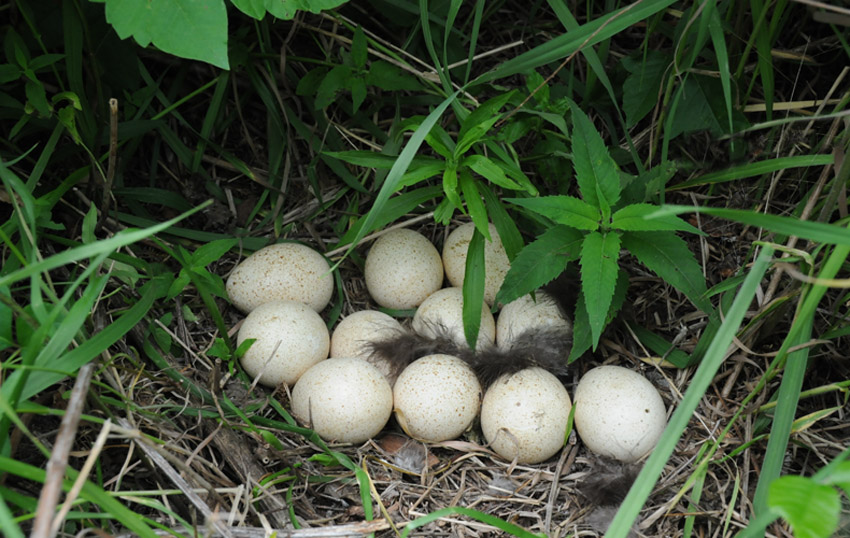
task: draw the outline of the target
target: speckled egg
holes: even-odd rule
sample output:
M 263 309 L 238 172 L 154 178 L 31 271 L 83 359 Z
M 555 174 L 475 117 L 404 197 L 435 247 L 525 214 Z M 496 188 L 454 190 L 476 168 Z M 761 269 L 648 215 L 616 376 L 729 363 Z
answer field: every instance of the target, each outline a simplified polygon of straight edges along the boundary
M 503 306 L 499 314 L 496 324 L 496 344 L 503 349 L 509 349 L 518 335 L 522 334 L 529 329 L 553 328 L 563 332 L 567 335 L 571 334 L 572 326 L 569 320 L 565 318 L 560 308 L 551 296 L 543 290 L 537 290 L 533 299 L 530 294 L 521 297 Z
M 306 370 L 315 364 L 326 359 L 329 351 L 329 333 L 325 323 L 315 310 L 301 303 L 290 301 L 274 301 L 258 306 L 246 317 L 238 333 L 237 344 L 241 344 L 247 339 L 252 338 L 256 340 L 241 359 L 242 366 L 252 379 L 260 374 L 260 383 L 273 388 L 281 384 L 293 385 Z
M 594 453 L 631 463 L 641 458 L 655 447 L 666 426 L 666 410 L 660 394 L 648 380 L 638 373 L 623 367 L 608 365 L 592 369 L 583 376 L 576 389 L 574 425 L 584 444 Z
M 481 414 L 482 432 L 493 450 L 507 460 L 525 464 L 542 462 L 557 453 L 564 444 L 571 404 L 569 395 L 563 385 L 554 375 L 543 369 L 535 367 L 522 370 L 513 374 L 502 376 L 489 387 L 482 401 Z
M 456 438 L 469 428 L 479 412 L 481 387 L 476 376 L 464 360 L 448 355 L 436 354 L 421 358 L 413 362 L 401 373 L 393 389 L 395 413 L 397 420 L 407 434 L 414 438 L 428 442 L 438 442 Z
M 472 222 L 461 225 L 451 232 L 447 238 L 443 248 L 442 257 L 446 276 L 452 286 L 459 287 L 463 286 L 468 249 L 475 227 Z M 503 245 L 494 225 L 490 222 L 489 229 L 491 241 L 485 241 L 484 255 L 485 259 L 485 286 L 484 299 L 489 305 L 493 305 L 496 296 L 510 267 L 510 263 Z
M 299 421 L 312 429 L 325 440 L 352 443 L 361 443 L 379 433 L 386 424 L 393 410 L 393 395 L 389 384 L 381 373 L 372 365 L 360 359 L 343 357 L 325 360 L 309 368 L 295 385 L 292 394 L 292 412 Z
M 372 298 L 381 306 L 392 309 L 406 309 L 415 308 L 427 297 L 442 286 L 443 278 L 443 267 L 439 253 L 432 243 L 423 235 L 408 229 L 397 229 L 388 232 L 377 240 L 368 253 L 365 264 L 364 273 L 367 288 Z
M 228 277 L 226 284 L 226 291 L 233 304 L 241 311 L 247 313 L 267 302 L 278 300 L 286 300 L 304 303 L 317 312 L 322 311 L 330 301 L 333 290 L 333 277 L 330 273 L 330 266 L 323 256 L 309 247 L 296 243 L 279 243 L 262 248 L 241 262 Z
M 466 345 L 466 339 L 464 334 L 462 313 L 463 307 L 463 297 L 461 288 L 451 287 L 439 290 L 428 297 L 417 310 L 412 321 L 412 327 L 415 332 L 423 336 L 434 337 L 443 331 L 459 345 Z M 495 320 L 489 310 L 483 304 L 481 315 L 481 323 L 477 340 L 476 349 L 494 342 L 495 338 Z
M 355 357 L 365 360 L 377 368 L 388 380 L 391 384 L 395 381 L 392 377 L 393 368 L 384 360 L 369 353 L 368 342 L 378 341 L 396 336 L 403 331 L 401 324 L 394 318 L 382 312 L 373 310 L 366 310 L 353 313 L 343 319 L 332 333 L 330 348 L 330 357 Z

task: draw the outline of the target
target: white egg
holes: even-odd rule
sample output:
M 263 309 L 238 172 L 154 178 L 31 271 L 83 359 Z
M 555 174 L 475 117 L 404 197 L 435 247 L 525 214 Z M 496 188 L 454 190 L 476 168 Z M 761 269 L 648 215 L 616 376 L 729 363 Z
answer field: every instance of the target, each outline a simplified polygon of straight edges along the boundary
M 442 256 L 446 276 L 453 287 L 463 287 L 468 249 L 475 227 L 472 222 L 461 225 L 451 232 L 447 238 L 443 248 Z M 510 263 L 503 245 L 494 225 L 490 222 L 489 229 L 491 241 L 485 241 L 484 253 L 485 263 L 485 286 L 484 299 L 489 305 L 493 305 L 496 296 L 510 267 Z
M 242 366 L 252 379 L 260 373 L 260 383 L 268 386 L 275 387 L 281 384 L 293 385 L 306 370 L 315 364 L 326 359 L 329 351 L 329 333 L 325 323 L 316 311 L 301 303 L 290 301 L 274 301 L 258 306 L 244 320 L 238 334 L 237 344 L 241 344 L 247 339 L 252 338 L 256 340 L 241 359 Z
M 386 424 L 392 412 L 393 405 L 392 390 L 383 375 L 373 366 L 358 358 L 332 358 L 314 365 L 301 376 L 292 391 L 292 412 L 297 419 L 312 429 L 325 440 L 352 443 L 361 443 L 379 433 Z
M 353 313 L 343 319 L 332 333 L 330 347 L 330 357 L 355 357 L 365 360 L 374 366 L 393 383 L 391 366 L 384 360 L 371 354 L 368 346 L 369 342 L 373 342 L 394 337 L 403 331 L 401 324 L 394 318 L 382 312 L 373 310 L 366 310 Z
M 569 395 L 561 382 L 552 374 L 541 368 L 535 367 L 522 370 L 513 374 L 503 375 L 490 386 L 484 396 L 481 409 L 481 426 L 485 437 L 493 450 L 506 459 L 512 461 L 516 458 L 518 463 L 537 463 L 546 460 L 559 451 L 564 444 L 571 404 Z
M 412 230 L 406 229 L 397 229 L 388 232 L 377 240 L 368 253 L 365 264 L 364 273 L 367 288 L 372 298 L 381 306 L 393 309 L 408 309 L 416 307 L 431 294 L 442 286 L 443 278 L 443 267 L 439 253 L 432 243 L 424 236 Z
M 481 395 L 480 383 L 471 368 L 463 360 L 449 355 L 435 354 L 418 359 L 409 365 L 400 375 L 393 388 L 395 414 L 399 423 L 407 434 L 416 439 L 429 442 L 438 442 L 456 438 L 470 427 L 479 411 Z
M 594 453 L 626 462 L 637 461 L 654 448 L 666 427 L 666 410 L 661 396 L 652 384 L 643 376 L 626 368 L 608 365 L 595 368 L 587 372 L 580 381 L 575 391 L 575 409 L 574 424 L 579 435 L 586 446 Z
M 330 301 L 333 290 L 333 277 L 328 263 L 322 255 L 307 246 L 296 243 L 279 243 L 262 248 L 241 262 L 228 277 L 226 284 L 226 291 L 233 304 L 241 311 L 247 313 L 267 302 L 279 300 L 287 300 L 304 303 L 317 312 L 322 311 Z
M 553 328 L 561 330 L 566 334 L 571 333 L 572 326 L 569 320 L 564 317 L 559 307 L 552 297 L 544 291 L 537 290 L 533 299 L 529 293 L 503 306 L 498 317 L 496 327 L 496 344 L 503 349 L 509 349 L 518 335 L 530 329 Z
M 412 327 L 415 332 L 423 336 L 434 337 L 444 331 L 459 345 L 464 346 L 466 342 L 463 326 L 463 296 L 461 288 L 452 287 L 439 290 L 430 296 L 420 305 L 415 314 L 412 323 Z M 480 327 L 476 345 L 476 349 L 494 342 L 495 338 L 495 321 L 486 304 L 482 306 Z

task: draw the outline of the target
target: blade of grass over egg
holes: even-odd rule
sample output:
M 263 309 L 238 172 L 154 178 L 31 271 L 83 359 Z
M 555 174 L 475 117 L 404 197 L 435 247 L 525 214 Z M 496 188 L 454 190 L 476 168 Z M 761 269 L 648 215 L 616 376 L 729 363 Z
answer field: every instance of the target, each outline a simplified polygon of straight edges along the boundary
M 649 457 L 617 513 L 606 534 L 606 538 L 625 538 L 661 474 L 679 439 L 690 421 L 699 403 L 721 365 L 762 279 L 768 267 L 773 252 L 772 248 L 764 248 L 756 260 L 735 298 L 705 356 L 694 374 L 689 386 L 677 408 L 674 412 L 661 438 Z
M 485 272 L 484 239 L 479 230 L 475 228 L 468 247 L 462 292 L 463 300 L 463 312 L 462 312 L 464 332 L 469 347 L 475 350 L 480 328 L 486 276 Z
M 778 353 L 776 360 L 780 361 L 787 352 L 785 367 L 777 398 L 777 404 L 767 448 L 753 502 L 755 514 L 767 511 L 767 497 L 770 483 L 780 476 L 799 399 L 808 360 L 810 347 L 802 347 L 791 353 L 787 351 L 791 348 L 810 341 L 816 309 L 828 288 L 823 285 L 812 285 L 803 299 L 795 320 Z M 825 262 L 818 279 L 833 279 L 850 254 L 850 246 L 836 246 Z
M 384 213 L 385 207 L 391 195 L 396 192 L 399 184 L 403 178 L 404 174 L 424 141 L 426 136 L 452 102 L 456 99 L 458 92 L 454 92 L 447 98 L 428 115 L 414 132 L 397 159 L 383 183 L 369 211 L 363 220 L 363 224 L 352 240 L 345 252 L 343 258 L 349 254 L 366 234 L 374 230 L 376 222 L 384 220 Z M 341 259 L 330 269 L 335 270 L 341 262 Z

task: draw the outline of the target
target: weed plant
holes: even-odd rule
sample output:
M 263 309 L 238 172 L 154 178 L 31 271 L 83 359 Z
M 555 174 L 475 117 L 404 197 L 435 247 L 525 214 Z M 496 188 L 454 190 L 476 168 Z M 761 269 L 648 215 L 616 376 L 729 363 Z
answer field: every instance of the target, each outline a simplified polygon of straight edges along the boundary
M 466 337 L 475 343 L 484 285 L 484 247 L 492 221 L 513 264 L 496 302 L 504 304 L 564 275 L 576 286 L 570 385 L 597 362 L 619 363 L 641 370 L 660 387 L 670 411 L 668 427 L 604 535 L 685 536 L 827 536 L 848 531 L 846 497 L 849 493 L 847 322 L 848 57 L 847 9 L 781 1 L 509 2 L 372 0 L 366 3 L 213 1 L 144 3 L 34 0 L 3 3 L 0 95 L 0 530 L 7 537 L 109 533 L 234 536 L 238 527 L 290 536 L 344 535 L 583 536 L 592 532 L 585 501 L 576 492 L 592 458 L 571 434 L 559 460 L 522 468 L 491 455 L 472 431 L 462 440 L 428 447 L 425 472 L 411 473 L 392 463 L 391 435 L 357 447 L 330 445 L 289 416 L 286 391 L 255 388 L 239 367 L 233 332 L 241 317 L 228 302 L 222 278 L 248 253 L 283 239 L 309 243 L 331 259 L 337 292 L 323 315 L 331 328 L 342 315 L 374 306 L 362 285 L 363 258 L 374 233 L 390 225 L 413 226 L 440 244 L 451 224 L 475 222 L 464 286 Z

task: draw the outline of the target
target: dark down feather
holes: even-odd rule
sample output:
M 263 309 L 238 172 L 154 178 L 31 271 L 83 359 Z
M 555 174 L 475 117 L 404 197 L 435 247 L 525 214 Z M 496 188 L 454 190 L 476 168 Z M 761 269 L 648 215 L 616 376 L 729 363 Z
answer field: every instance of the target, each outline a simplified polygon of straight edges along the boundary
M 391 376 L 394 380 L 410 364 L 420 358 L 435 354 L 443 354 L 455 356 L 466 360 L 472 352 L 467 348 L 465 350 L 452 339 L 447 328 L 443 326 L 435 326 L 433 329 L 434 337 L 424 336 L 408 330 L 402 330 L 387 338 L 368 342 L 366 346 L 372 357 L 383 360 L 390 366 Z

